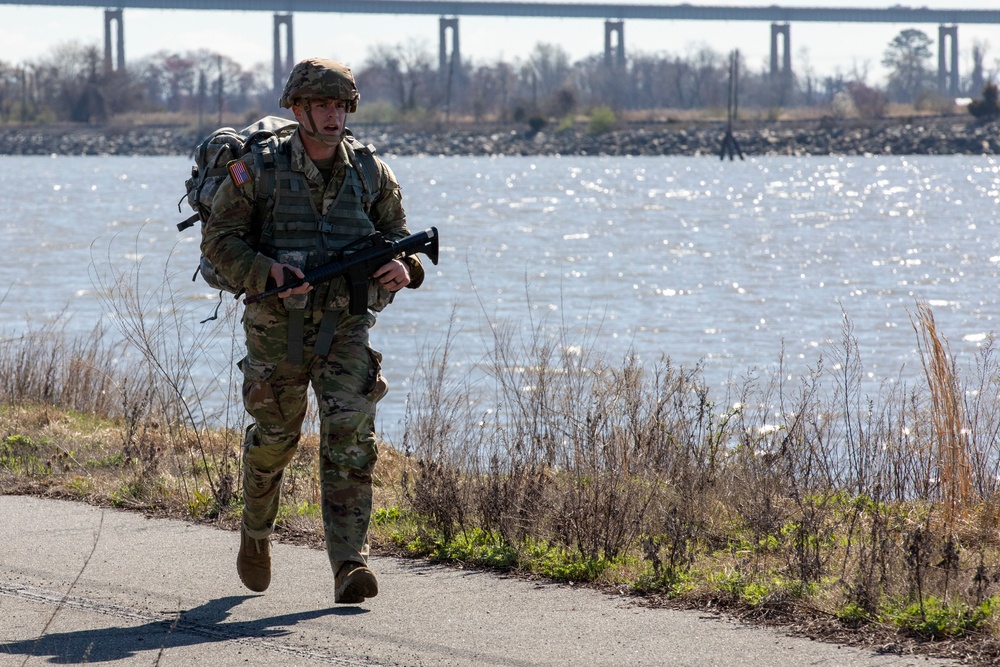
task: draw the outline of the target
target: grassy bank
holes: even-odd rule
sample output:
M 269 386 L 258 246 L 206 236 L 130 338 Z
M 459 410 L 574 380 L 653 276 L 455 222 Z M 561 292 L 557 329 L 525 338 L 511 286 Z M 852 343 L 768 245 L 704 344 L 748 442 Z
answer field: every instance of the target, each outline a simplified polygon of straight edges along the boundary
M 992 341 L 984 346 L 973 368 L 958 369 L 926 306 L 913 312 L 914 331 L 925 373 L 921 383 L 886 383 L 873 394 L 861 386 L 865 370 L 847 320 L 839 346 L 806 377 L 744 377 L 721 396 L 712 396 L 697 367 L 681 369 L 669 360 L 606 359 L 598 341 L 565 333 L 525 339 L 501 325 L 486 351 L 490 390 L 450 371 L 448 343 L 428 352 L 409 405 L 406 431 L 398 451 L 384 446 L 377 473 L 373 544 L 381 551 L 630 591 L 648 602 L 725 610 L 758 621 L 780 623 L 815 636 L 894 650 L 964 657 L 970 664 L 992 664 L 1000 655 L 1000 367 Z M 99 332 L 86 339 L 68 340 L 58 330 L 42 329 L 0 342 L 0 488 L 5 492 L 53 495 L 236 527 L 239 519 L 239 449 L 244 423 L 208 427 L 195 418 L 182 369 L 158 360 L 155 346 L 131 358 Z M 287 474 L 278 528 L 279 538 L 321 544 L 315 438 L 310 436 Z

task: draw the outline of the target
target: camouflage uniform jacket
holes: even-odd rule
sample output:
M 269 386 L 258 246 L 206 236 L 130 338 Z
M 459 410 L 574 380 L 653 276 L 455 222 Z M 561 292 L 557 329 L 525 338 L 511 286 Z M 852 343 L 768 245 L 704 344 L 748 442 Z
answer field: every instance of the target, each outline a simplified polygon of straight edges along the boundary
M 234 284 L 242 285 L 250 295 L 267 290 L 270 269 L 275 260 L 262 254 L 253 245 L 251 222 L 255 198 L 255 184 L 260 180 L 256 176 L 238 187 L 229 177 L 221 184 L 213 200 L 212 212 L 203 232 L 201 251 L 216 267 L 219 272 Z M 345 177 L 345 169 L 350 159 L 346 142 L 342 142 L 338 148 L 332 175 L 328 184 L 306 153 L 297 131 L 283 142 L 282 149 L 290 151 L 291 169 L 303 173 L 309 185 L 311 198 L 316 209 L 321 215 L 325 214 L 336 198 Z M 380 187 L 368 213 L 376 230 L 389 240 L 397 240 L 408 236 L 399 184 L 390 168 L 380 160 L 376 160 L 379 168 L 378 181 Z M 417 288 L 423 282 L 424 272 L 418 257 L 405 257 L 410 273 L 410 288 Z M 255 169 L 253 157 L 248 153 L 243 160 L 252 175 Z

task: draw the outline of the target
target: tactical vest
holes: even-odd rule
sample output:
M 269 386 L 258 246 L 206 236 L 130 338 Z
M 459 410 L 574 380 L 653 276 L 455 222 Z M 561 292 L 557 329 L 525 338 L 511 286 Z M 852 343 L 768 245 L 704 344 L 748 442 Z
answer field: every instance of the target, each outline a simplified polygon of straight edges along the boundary
M 348 164 L 344 166 L 344 181 L 335 199 L 324 216 L 315 208 L 306 175 L 291 168 L 291 158 L 287 142 L 282 142 L 274 153 L 274 177 L 273 201 L 269 218 L 262 227 L 259 248 L 262 253 L 280 262 L 306 270 L 340 258 L 345 248 L 375 233 L 375 228 L 367 212 L 377 193 L 368 184 L 374 182 L 375 174 L 358 173 L 363 170 L 375 168 L 374 159 L 366 159 L 367 167 L 354 155 L 358 149 L 368 150 L 355 140 L 347 144 Z M 328 354 L 339 318 L 347 304 L 347 290 L 343 278 L 337 278 L 308 293 L 284 298 L 283 304 L 288 313 L 288 361 L 302 364 L 306 313 L 318 310 L 323 313 L 314 353 L 321 356 Z M 381 288 L 376 286 L 370 302 L 371 308 L 380 309 L 384 306 Z

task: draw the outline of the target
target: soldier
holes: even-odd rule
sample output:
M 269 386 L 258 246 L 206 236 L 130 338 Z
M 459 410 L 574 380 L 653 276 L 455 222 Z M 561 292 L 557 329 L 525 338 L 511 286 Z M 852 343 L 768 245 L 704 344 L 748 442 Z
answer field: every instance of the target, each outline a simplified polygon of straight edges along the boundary
M 271 581 L 270 535 L 275 522 L 283 471 L 295 454 L 306 410 L 309 385 L 316 394 L 320 420 L 320 470 L 322 512 L 327 551 L 335 577 L 335 602 L 355 604 L 378 594 L 377 578 L 367 566 L 367 535 L 372 508 L 372 478 L 377 456 L 374 428 L 375 407 L 388 388 L 381 374 L 381 355 L 369 345 L 369 327 L 399 289 L 419 287 L 425 272 L 416 256 L 386 263 L 372 275 L 367 314 L 349 315 L 347 283 L 341 278 L 314 287 L 307 284 L 246 307 L 243 317 L 247 354 L 238 364 L 244 376 L 243 393 L 245 408 L 253 420 L 243 444 L 243 491 L 245 503 L 237 570 L 243 584 L 252 591 L 263 592 Z M 295 132 L 279 141 L 267 161 L 250 153 L 229 165 L 230 176 L 219 186 L 203 236 L 202 252 L 223 276 L 252 294 L 285 284 L 287 272 L 302 278 L 302 271 L 337 258 L 347 247 L 377 231 L 392 242 L 408 236 L 399 185 L 392 171 L 346 130 L 346 115 L 357 110 L 359 95 L 351 70 L 340 62 L 316 58 L 299 61 L 288 76 L 279 104 L 291 109 L 298 124 Z M 264 182 L 274 194 L 263 204 L 255 202 Z

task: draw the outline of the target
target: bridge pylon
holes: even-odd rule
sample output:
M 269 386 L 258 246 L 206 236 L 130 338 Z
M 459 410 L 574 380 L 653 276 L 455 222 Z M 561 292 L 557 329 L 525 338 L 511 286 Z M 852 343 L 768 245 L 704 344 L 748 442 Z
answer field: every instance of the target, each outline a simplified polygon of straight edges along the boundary
M 106 9 L 104 13 L 105 21 L 104 36 L 105 40 L 104 69 L 105 75 L 114 72 L 124 72 L 125 67 L 124 46 L 123 9 Z M 112 23 L 115 23 L 116 32 L 115 49 L 112 45 Z
M 941 25 L 939 29 L 938 52 L 938 89 L 941 94 L 949 94 L 953 97 L 958 96 L 960 87 L 959 70 L 958 29 L 956 25 L 949 26 Z
M 604 56 L 605 65 L 610 68 L 615 69 L 624 69 L 625 65 L 624 21 L 605 20 L 605 27 Z
M 456 74 L 461 71 L 460 67 L 461 63 L 459 40 L 459 19 L 456 17 L 448 18 L 442 16 L 439 20 L 439 72 L 444 76 L 450 71 Z M 451 33 L 451 41 L 449 50 L 448 35 L 449 29 Z
M 772 77 L 781 76 L 790 79 L 792 74 L 790 39 L 790 24 L 783 24 L 771 23 L 770 73 Z M 781 53 L 780 65 L 779 62 L 779 49 Z
M 791 58 L 790 35 L 790 24 L 783 24 L 771 23 L 770 76 L 777 96 L 776 104 L 784 105 L 789 103 L 792 91 L 793 76 Z M 779 63 L 779 49 L 781 53 L 780 64 Z
M 292 13 L 281 14 L 275 13 L 274 17 L 273 40 L 273 89 L 279 96 L 288 74 L 294 65 L 294 47 Z M 282 55 L 282 28 L 284 28 L 284 59 Z

